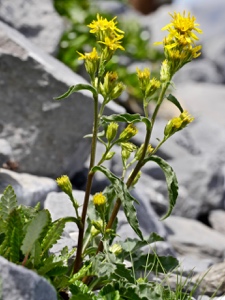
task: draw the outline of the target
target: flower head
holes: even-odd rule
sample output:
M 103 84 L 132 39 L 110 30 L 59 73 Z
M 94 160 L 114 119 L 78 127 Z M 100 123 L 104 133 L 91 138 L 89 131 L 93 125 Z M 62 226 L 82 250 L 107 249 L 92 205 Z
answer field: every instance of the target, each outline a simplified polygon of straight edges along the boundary
M 118 123 L 114 122 L 111 122 L 108 126 L 106 132 L 106 137 L 109 142 L 111 142 L 116 136 L 118 129 L 119 126 Z
M 195 119 L 193 118 L 186 110 L 182 112 L 179 117 L 176 117 L 170 120 L 167 124 L 164 130 L 164 134 L 166 138 L 167 138 L 175 133 L 180 130 L 184 128 Z
M 128 141 L 130 139 L 138 133 L 138 130 L 132 123 L 128 125 L 121 133 L 119 137 L 119 140 L 122 142 Z
M 99 59 L 100 58 L 97 51 L 95 47 L 94 47 L 92 51 L 88 53 L 83 54 L 79 52 L 76 52 L 81 56 L 77 59 L 81 60 L 85 60 L 85 67 L 87 71 L 90 75 L 93 78 L 95 74 L 96 70 L 97 72 Z
M 106 198 L 101 191 L 100 193 L 96 193 L 93 197 L 93 202 L 95 206 L 101 206 L 105 204 L 106 202 Z
M 69 196 L 73 195 L 72 194 L 72 185 L 68 176 L 66 175 L 62 175 L 62 176 L 56 179 L 56 181 L 58 185 L 62 190 L 64 192 Z

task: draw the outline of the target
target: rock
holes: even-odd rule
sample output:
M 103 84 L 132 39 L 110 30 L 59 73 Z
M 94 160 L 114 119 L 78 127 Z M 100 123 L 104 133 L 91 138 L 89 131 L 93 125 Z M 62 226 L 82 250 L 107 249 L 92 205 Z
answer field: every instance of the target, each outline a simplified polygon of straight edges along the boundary
M 32 300 L 57 300 L 56 292 L 53 286 L 44 278 L 36 274 L 36 273 L 21 266 L 16 265 L 8 261 L 2 257 L 0 257 L 0 267 L 1 289 L 1 300 L 23 300 L 27 299 Z
M 211 258 L 214 263 L 219 262 L 224 259 L 225 253 L 225 236 L 215 231 L 203 224 L 198 221 L 180 217 L 176 216 L 171 216 L 163 222 L 167 229 L 168 237 L 168 241 L 174 248 L 178 254 L 186 256 L 186 255 L 195 257 L 198 259 L 206 259 Z
M 199 287 L 202 294 L 210 296 L 220 296 L 224 295 L 225 291 L 225 262 L 221 262 L 221 263 L 216 264 L 211 267 L 206 271 L 194 276 L 193 279 L 194 282 L 199 282 L 197 281 L 201 280 Z
M 0 19 L 20 32 L 25 36 L 32 42 L 50 54 L 54 54 L 57 50 L 58 44 L 64 29 L 63 21 L 61 17 L 57 14 L 53 6 L 53 0 L 46 0 L 41 6 L 38 0 L 25 1 L 27 0 L 18 0 L 14 3 L 7 0 L 1 0 L 1 4 Z
M 0 139 L 0 167 L 9 160 L 9 159 L 12 154 L 12 150 L 8 142 L 4 139 Z
M 224 78 L 223 74 L 221 74 L 219 66 L 215 64 L 213 60 L 206 58 L 202 58 L 204 59 L 199 59 L 195 60 L 190 63 L 189 63 L 183 68 L 177 72 L 172 80 L 176 83 L 175 84 L 191 82 L 197 83 L 200 82 L 205 82 L 217 84 L 220 84 L 224 82 Z M 208 47 L 204 47 L 204 49 L 206 48 Z
M 225 236 L 225 222 L 224 224 L 225 216 L 225 211 L 223 210 L 211 210 L 209 214 L 209 222 L 213 229 L 214 229 L 219 232 Z
M 29 206 L 35 206 L 39 201 L 43 206 L 43 202 L 49 192 L 57 191 L 57 184 L 53 179 L 44 177 L 40 177 L 24 173 L 18 173 L 8 170 L 0 169 L 0 193 L 3 193 L 4 189 L 9 185 L 13 186 L 19 204 L 23 204 Z
M 54 221 L 60 218 L 70 216 L 76 217 L 74 209 L 72 204 L 69 198 L 65 193 L 61 192 L 57 193 L 58 192 L 52 192 L 48 194 L 44 203 L 44 208 L 49 210 L 51 214 L 52 220 Z M 76 199 L 80 206 L 78 210 L 80 214 L 81 214 L 84 197 L 84 191 L 73 190 L 73 195 L 75 199 Z M 65 227 L 65 232 L 68 234 L 76 232 L 78 232 L 78 229 L 75 223 L 67 223 Z
M 54 177 L 55 178 L 65 173 L 70 177 L 81 169 L 89 153 L 90 139 L 83 139 L 83 136 L 91 132 L 92 128 L 93 102 L 89 92 L 85 91 L 73 94 L 70 98 L 60 102 L 53 100 L 53 96 L 58 96 L 64 93 L 68 90 L 69 86 L 85 82 L 81 77 L 75 74 L 68 68 L 57 60 L 44 53 L 26 39 L 20 34 L 5 24 L 1 23 L 0 26 L 1 31 L 0 38 L 0 50 L 1 54 L 0 59 L 0 84 L 1 96 L 4 100 L 1 105 L 0 117 L 2 130 L 0 134 L 0 138 L 4 136 L 11 145 L 13 152 L 13 158 L 19 165 L 19 171 L 44 176 Z M 112 101 L 107 107 L 105 114 L 123 112 L 124 110 Z

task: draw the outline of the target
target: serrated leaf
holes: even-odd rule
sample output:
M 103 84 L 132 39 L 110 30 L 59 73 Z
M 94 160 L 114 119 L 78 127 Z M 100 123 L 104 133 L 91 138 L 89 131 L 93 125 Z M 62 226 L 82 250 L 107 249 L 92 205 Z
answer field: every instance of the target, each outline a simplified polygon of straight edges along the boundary
M 96 297 L 94 293 L 88 288 L 88 286 L 81 281 L 76 280 L 70 287 L 70 290 L 72 294 L 72 298 L 71 296 L 70 300 L 100 300 L 100 299 Z
M 43 211 L 38 212 L 36 216 L 31 220 L 26 229 L 26 233 L 22 243 L 21 250 L 23 253 L 25 255 L 31 251 L 36 241 L 37 240 L 38 240 L 43 230 L 47 224 L 49 220 L 49 213 L 45 210 L 41 210 Z
M 59 219 L 48 228 L 48 230 L 41 244 L 42 251 L 42 255 L 47 251 L 55 244 L 57 243 L 57 242 L 60 238 L 63 232 L 63 230 L 65 226 L 65 222 L 63 219 Z
M 55 100 L 60 100 L 68 97 L 75 92 L 77 92 L 81 90 L 89 90 L 96 98 L 98 94 L 96 89 L 92 86 L 87 84 L 76 84 L 78 85 L 71 86 L 66 93 L 63 94 L 57 97 L 52 98 Z
M 120 294 L 118 290 L 115 290 L 114 286 L 112 284 L 108 284 L 104 286 L 99 293 L 99 296 L 102 296 L 104 300 L 121 300 Z
M 99 171 L 103 173 L 109 179 L 112 184 L 115 191 L 117 197 L 121 200 L 124 210 L 127 219 L 130 225 L 138 236 L 143 240 L 143 238 L 141 230 L 140 231 L 135 207 L 134 207 L 133 203 L 138 201 L 129 193 L 129 192 L 125 183 L 122 181 L 116 176 L 106 168 L 103 166 L 96 166 L 91 170 L 94 172 Z
M 183 109 L 176 97 L 175 98 L 172 94 L 168 94 L 170 95 L 166 98 L 175 105 L 181 112 L 182 114 L 183 110 Z
M 41 276 L 49 274 L 52 270 L 53 273 L 55 269 L 57 273 L 57 270 L 60 270 L 61 273 L 61 268 L 59 269 L 59 267 L 65 267 L 68 269 L 67 266 L 65 266 L 63 261 L 61 260 L 55 261 L 56 257 L 53 255 L 51 255 L 43 261 L 42 260 L 43 265 L 38 269 L 38 274 L 43 275 Z M 62 270 L 66 270 L 65 268 Z
M 166 179 L 169 197 L 169 207 L 167 213 L 160 219 L 163 220 L 170 216 L 174 207 L 175 206 L 178 194 L 178 188 L 179 188 L 176 175 L 174 171 L 170 165 L 164 160 L 161 158 L 157 156 L 152 156 L 150 157 L 145 159 L 144 162 L 145 163 L 148 161 L 152 161 L 156 162 L 163 171 L 165 175 Z
M 12 186 L 9 185 L 4 191 L 0 201 L 0 217 L 4 220 L 6 220 L 9 215 L 11 211 L 17 207 L 17 199 L 13 189 Z
M 7 236 L 9 243 L 10 250 L 9 255 L 9 259 L 11 262 L 18 263 L 20 260 L 21 251 L 20 249 L 24 235 L 22 222 L 21 217 L 18 210 L 15 209 L 10 213 L 7 224 L 8 228 Z

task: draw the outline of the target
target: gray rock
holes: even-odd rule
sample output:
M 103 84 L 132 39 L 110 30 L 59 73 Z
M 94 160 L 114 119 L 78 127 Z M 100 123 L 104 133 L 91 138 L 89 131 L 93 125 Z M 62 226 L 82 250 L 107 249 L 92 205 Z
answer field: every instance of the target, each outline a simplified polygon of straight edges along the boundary
M 173 79 L 175 83 L 175 84 L 180 83 L 195 82 L 207 82 L 216 84 L 220 84 L 224 82 L 224 77 L 218 65 L 212 60 L 207 58 L 205 58 L 201 59 L 195 60 L 190 63 L 189 63 L 177 73 L 175 75 Z M 204 49 L 207 48 L 205 45 Z M 216 57 L 215 53 L 214 54 Z
M 0 257 L 0 267 L 1 289 L 1 299 L 4 300 L 56 300 L 57 298 L 56 292 L 53 286 L 44 278 L 39 276 L 34 272 L 23 267 L 11 263 L 2 257 Z
M 40 177 L 24 173 L 18 173 L 4 169 L 0 169 L 0 193 L 3 193 L 4 189 L 9 185 L 12 186 L 16 194 L 17 198 L 19 204 L 23 204 L 29 206 L 33 206 L 39 202 L 43 205 L 43 203 L 48 193 L 58 190 L 57 185 L 53 179 L 44 177 Z
M 75 74 L 64 65 L 55 59 L 38 49 L 20 34 L 11 28 L 2 23 L 0 25 L 1 32 L 0 39 L 0 95 L 2 99 L 0 117 L 2 130 L 0 137 L 4 137 L 11 145 L 13 152 L 13 159 L 19 163 L 19 171 L 44 176 L 57 177 L 65 173 L 71 176 L 81 169 L 89 153 L 90 139 L 83 139 L 84 135 L 90 133 L 92 129 L 93 101 L 89 92 L 83 91 L 72 96 L 64 101 L 54 101 L 52 98 L 60 95 L 67 91 L 69 86 L 85 82 L 81 77 Z M 115 103 L 109 103 L 106 110 L 106 114 L 122 112 L 124 110 L 118 107 Z
M 202 279 L 199 286 L 200 290 L 201 293 L 205 295 L 212 296 L 224 296 L 225 290 L 225 262 L 221 262 L 221 263 L 216 264 L 211 267 L 205 272 L 203 272 L 193 277 L 193 281 L 196 282 Z
M 163 222 L 166 227 L 168 234 L 168 241 L 174 248 L 178 254 L 186 256 L 193 256 L 199 259 L 206 259 L 211 258 L 214 263 L 222 261 L 224 259 L 225 251 L 225 238 L 223 235 L 195 220 L 191 220 L 189 219 L 176 216 L 171 216 Z
M 12 156 L 12 150 L 8 142 L 4 139 L 0 139 L 0 166 L 1 166 L 9 160 L 10 156 Z
M 18 0 L 13 2 L 6 0 L 1 0 L 1 4 L 0 19 L 1 20 L 19 31 L 31 41 L 39 47 L 51 54 L 56 52 L 58 45 L 60 39 L 64 29 L 63 21 L 54 9 L 52 0 L 46 0 L 40 5 L 39 0 Z
M 48 194 L 44 203 L 44 208 L 49 210 L 53 221 L 63 217 L 71 216 L 76 217 L 75 212 L 71 202 L 69 198 L 66 194 L 62 192 L 58 193 L 57 192 L 53 192 Z M 73 190 L 73 195 L 75 199 L 76 199 L 80 206 L 79 211 L 79 213 L 81 213 L 84 197 L 84 191 Z M 65 227 L 65 232 L 69 234 L 74 232 L 78 232 L 77 224 L 73 223 L 67 223 Z
M 224 223 L 225 217 L 225 211 L 223 210 L 211 210 L 209 214 L 209 222 L 213 229 L 214 229 L 219 232 L 225 236 L 225 221 Z

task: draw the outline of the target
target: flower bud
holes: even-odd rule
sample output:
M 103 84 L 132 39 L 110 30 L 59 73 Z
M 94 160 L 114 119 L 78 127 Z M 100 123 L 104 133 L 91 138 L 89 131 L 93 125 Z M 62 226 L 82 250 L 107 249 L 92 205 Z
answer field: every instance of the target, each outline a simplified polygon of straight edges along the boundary
M 111 122 L 108 126 L 107 128 L 106 135 L 107 140 L 110 142 L 115 138 L 118 130 L 118 126 L 120 126 L 116 123 L 115 122 Z
M 128 141 L 130 139 L 138 133 L 138 131 L 136 127 L 135 127 L 132 123 L 128 125 L 122 132 L 119 137 L 119 140 L 122 142 Z
M 170 76 L 171 78 L 170 71 L 170 67 L 167 59 L 165 59 L 162 63 L 160 71 L 160 79 L 162 82 L 166 82 L 170 81 Z
M 115 154 L 115 152 L 108 152 L 105 158 L 105 160 L 110 160 Z
M 122 252 L 122 248 L 120 244 L 115 243 L 114 245 L 113 243 L 113 245 L 109 247 L 110 252 L 114 253 L 116 256 L 120 254 Z
M 106 201 L 106 197 L 104 196 L 102 192 L 98 193 L 96 193 L 93 197 L 93 202 L 95 206 L 100 206 L 105 205 Z
M 65 193 L 70 197 L 72 196 L 72 185 L 68 176 L 66 175 L 62 175 L 62 176 L 56 179 L 56 181 L 58 185 L 62 190 Z

